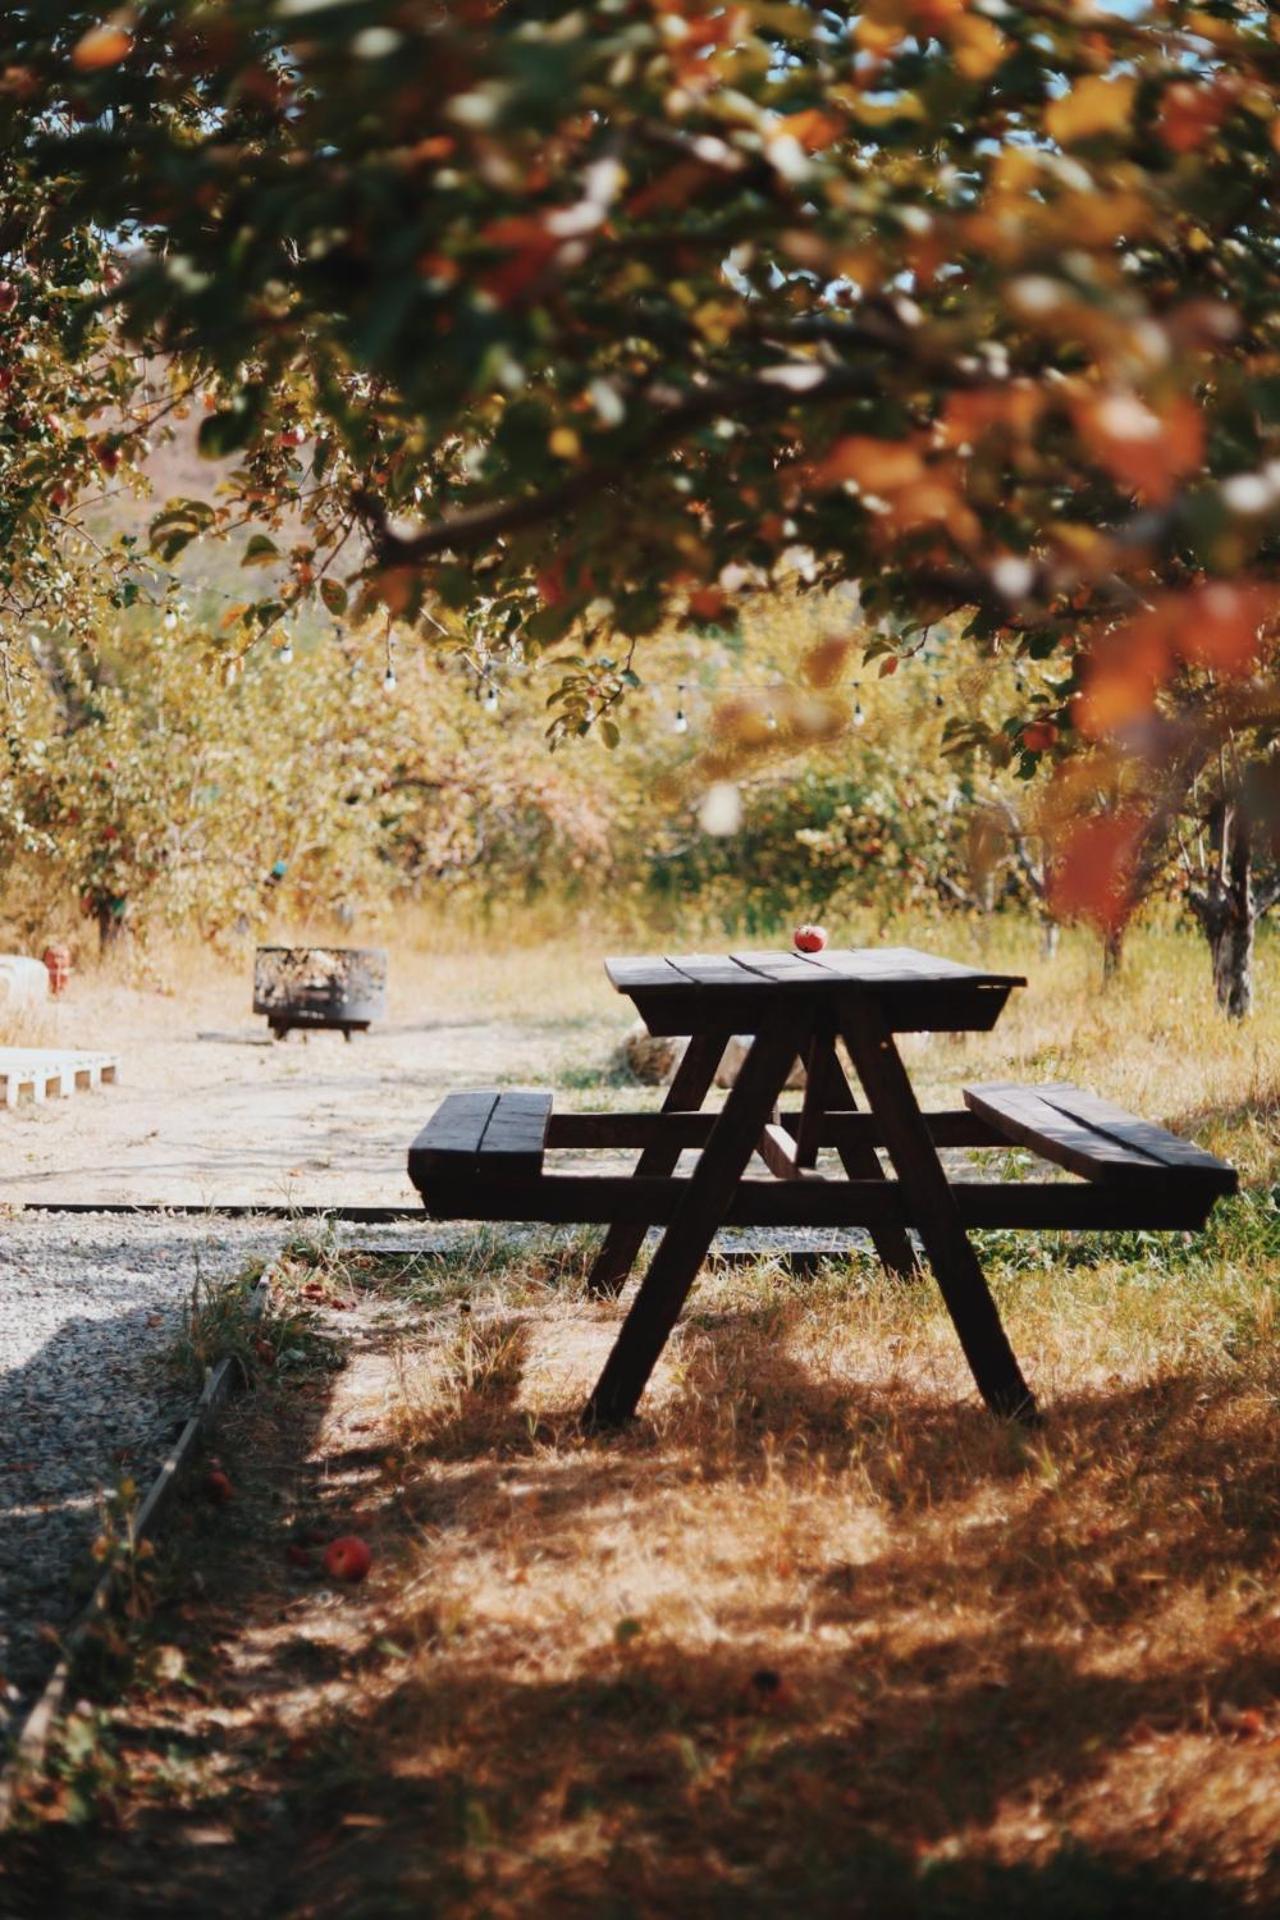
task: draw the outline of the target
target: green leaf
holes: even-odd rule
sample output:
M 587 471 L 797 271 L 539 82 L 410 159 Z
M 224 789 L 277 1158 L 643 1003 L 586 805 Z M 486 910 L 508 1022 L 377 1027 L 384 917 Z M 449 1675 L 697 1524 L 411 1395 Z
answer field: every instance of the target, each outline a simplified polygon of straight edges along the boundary
M 611 719 L 603 719 L 600 725 L 600 734 L 606 748 L 611 751 L 617 748 L 621 738 L 618 726 Z
M 198 450 L 202 457 L 212 459 L 225 458 L 246 444 L 251 436 L 261 410 L 261 398 L 255 390 L 248 389 L 235 396 L 230 406 L 211 414 L 202 422 L 198 436 Z
M 346 612 L 349 600 L 347 589 L 340 583 L 328 578 L 322 578 L 319 589 L 321 598 L 326 608 L 332 614 L 337 616 Z
M 280 556 L 274 541 L 264 534 L 255 534 L 248 542 L 241 560 L 243 567 L 269 564 Z

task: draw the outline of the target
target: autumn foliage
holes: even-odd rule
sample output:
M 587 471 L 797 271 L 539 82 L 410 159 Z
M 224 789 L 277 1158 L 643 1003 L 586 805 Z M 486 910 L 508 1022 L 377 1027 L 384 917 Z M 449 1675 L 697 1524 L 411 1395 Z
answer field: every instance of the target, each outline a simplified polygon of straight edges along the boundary
M 1280 493 L 1280 378 L 1274 331 L 1280 47 L 1269 10 L 1244 0 L 1107 11 L 1042 4 L 872 0 L 855 14 L 761 0 L 425 9 L 361 0 L 339 7 L 253 0 L 217 12 L 143 2 L 118 16 L 71 4 L 9 12 L 0 49 L 10 397 L 0 395 L 0 486 L 15 602 L 88 627 L 94 592 L 126 605 L 197 539 L 234 536 L 271 575 L 244 592 L 224 644 L 247 655 L 299 610 L 416 623 L 426 641 L 531 659 L 565 647 L 582 696 L 561 700 L 566 732 L 618 718 L 590 688 L 645 670 L 629 649 L 675 619 L 702 635 L 800 571 L 814 588 L 859 580 L 864 608 L 903 641 L 946 620 L 977 644 L 1069 666 L 1069 696 L 1015 716 L 1029 753 L 1110 749 L 1180 773 L 1243 729 L 1267 752 L 1278 714 L 1270 651 Z M 212 481 L 156 513 L 149 549 L 89 546 L 94 492 L 128 485 L 172 410 L 191 410 Z

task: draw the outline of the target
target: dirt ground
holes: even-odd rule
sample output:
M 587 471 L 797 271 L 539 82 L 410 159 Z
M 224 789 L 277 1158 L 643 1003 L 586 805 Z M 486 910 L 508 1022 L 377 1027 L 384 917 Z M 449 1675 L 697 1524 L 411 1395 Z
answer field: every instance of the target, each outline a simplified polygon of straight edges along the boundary
M 406 1148 L 445 1092 L 465 1085 L 548 1084 L 552 1062 L 582 1080 L 607 1073 L 611 1050 L 628 1023 L 629 1008 L 612 995 L 604 979 L 571 1009 L 535 992 L 509 1006 L 485 991 L 485 967 L 443 960 L 393 971 L 388 1018 L 348 1044 L 338 1033 L 296 1034 L 276 1043 L 250 1011 L 249 981 L 217 970 L 204 979 L 185 970 L 178 990 L 146 990 L 98 976 L 82 978 L 25 1033 L 7 1032 L 0 1039 L 15 1044 L 109 1051 L 121 1058 L 118 1085 L 0 1114 L 0 1205 L 36 1202 L 184 1204 L 415 1205 L 405 1172 Z

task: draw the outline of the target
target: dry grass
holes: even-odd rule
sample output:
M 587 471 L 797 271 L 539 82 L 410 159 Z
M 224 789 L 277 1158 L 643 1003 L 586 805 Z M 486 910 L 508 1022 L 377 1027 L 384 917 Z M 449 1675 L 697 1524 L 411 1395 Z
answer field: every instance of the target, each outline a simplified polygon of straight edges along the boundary
M 802 1282 L 772 1262 L 706 1271 L 631 1431 L 608 1441 L 582 1437 L 575 1416 L 615 1334 L 619 1310 L 584 1298 L 585 1251 L 550 1242 L 513 1252 L 489 1235 L 457 1259 L 320 1262 L 376 1330 L 385 1362 L 353 1452 L 307 1451 L 326 1486 L 360 1457 L 362 1522 L 378 1546 L 378 1574 L 323 1677 L 285 1662 L 265 1689 L 263 1646 L 341 1632 L 317 1601 L 309 1620 L 270 1586 L 215 1566 L 193 1633 L 216 1621 L 219 1669 L 253 1648 L 257 1739 L 171 1787 L 189 1819 L 217 1806 L 251 1875 L 274 1853 L 271 1914 L 618 1915 L 1192 1916 L 1280 1911 L 1280 1431 L 1279 1218 L 1280 1003 L 1270 951 L 1259 964 L 1263 1014 L 1233 1029 L 1211 1012 L 1201 951 L 1156 930 L 1138 942 L 1130 973 L 1104 997 L 1085 943 L 1070 943 L 988 1038 L 914 1044 L 913 1070 L 930 1095 L 993 1072 L 1079 1077 L 1235 1157 L 1249 1184 L 1201 1236 L 988 1236 L 984 1253 L 1012 1340 L 1050 1418 L 1035 1435 L 995 1424 L 979 1406 L 933 1286 L 887 1282 L 867 1260 L 834 1263 Z M 586 1012 L 578 970 L 562 946 L 513 964 L 522 992 L 536 973 Z M 155 1789 L 134 1784 L 124 1832 L 164 1831 Z M 497 993 L 486 959 L 459 971 L 459 993 Z M 238 1480 L 281 1443 L 274 1424 L 248 1443 Z M 228 1710 L 216 1673 L 191 1725 Z M 249 1810 L 274 1794 L 286 1811 L 284 1835 Z M 424 985 L 446 957 L 422 956 Z

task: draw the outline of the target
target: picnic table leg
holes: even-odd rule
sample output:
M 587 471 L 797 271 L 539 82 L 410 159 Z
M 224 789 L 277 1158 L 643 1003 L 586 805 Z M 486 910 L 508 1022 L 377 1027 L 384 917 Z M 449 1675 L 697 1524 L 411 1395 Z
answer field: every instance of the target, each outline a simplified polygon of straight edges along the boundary
M 976 1255 L 963 1226 L 953 1193 L 889 1028 L 877 1008 L 867 1000 L 843 1027 L 843 1035 L 892 1159 L 910 1219 L 918 1231 L 979 1390 L 990 1408 L 1003 1417 L 1029 1421 L 1036 1419 L 1036 1402 L 1022 1375 Z
M 920 1268 L 908 1234 L 904 1228 L 890 1226 L 869 1229 L 870 1237 L 881 1263 L 887 1270 L 904 1278 L 920 1278 Z M 826 1041 L 825 1060 L 818 1061 L 825 1090 L 825 1105 L 828 1110 L 856 1110 L 857 1103 L 834 1048 L 834 1035 Z M 885 1174 L 873 1146 L 840 1146 L 837 1151 L 847 1177 L 851 1179 L 881 1179 Z
M 663 1104 L 662 1112 L 699 1111 L 722 1059 L 730 1035 L 726 1034 L 695 1034 L 689 1040 Z M 586 1281 L 588 1294 L 599 1297 L 615 1296 L 622 1290 L 645 1238 L 647 1227 L 642 1223 L 619 1223 L 611 1225 Z M 682 1149 L 657 1141 L 643 1149 L 634 1171 L 639 1175 L 668 1176 L 674 1172 Z
M 791 1069 L 798 1041 L 794 1031 L 785 1030 L 761 1034 L 754 1040 L 683 1195 L 650 1264 L 599 1379 L 584 1409 L 583 1424 L 590 1429 L 620 1425 L 631 1417 L 756 1146 L 771 1108 Z

